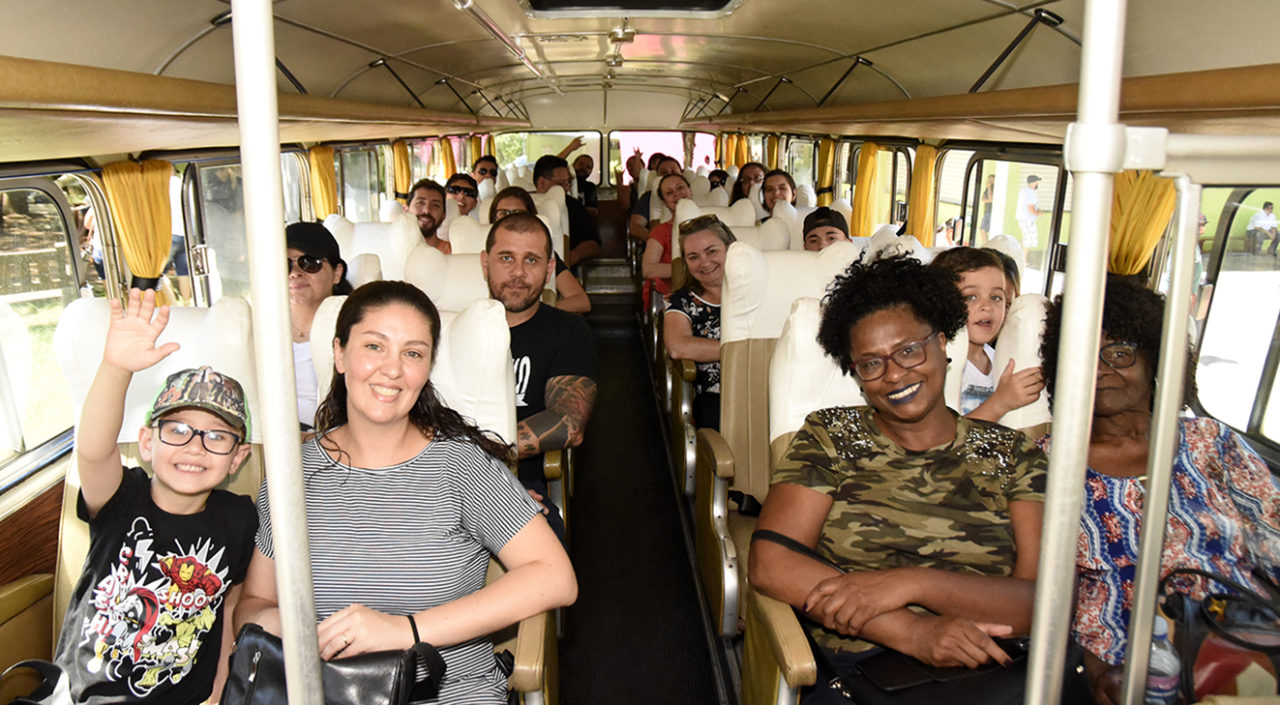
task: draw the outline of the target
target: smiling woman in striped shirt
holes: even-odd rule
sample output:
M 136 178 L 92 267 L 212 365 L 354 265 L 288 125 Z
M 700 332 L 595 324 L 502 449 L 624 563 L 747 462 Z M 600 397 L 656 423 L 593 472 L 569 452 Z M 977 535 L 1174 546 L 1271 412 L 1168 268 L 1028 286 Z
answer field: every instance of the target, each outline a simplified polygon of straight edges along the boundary
M 576 597 L 576 581 L 568 557 L 534 503 L 506 467 L 512 449 L 488 436 L 441 403 L 429 380 L 440 330 L 439 313 L 424 293 L 404 282 L 380 281 L 358 288 L 343 305 L 336 322 L 334 382 L 318 413 L 317 436 L 305 444 L 302 457 L 321 658 L 330 659 L 412 646 L 415 634 L 439 649 L 447 666 L 437 703 L 506 703 L 506 684 L 486 635 L 531 615 L 571 603 Z M 265 484 L 257 499 L 262 523 L 236 623 L 255 622 L 278 634 L 280 627 L 268 499 Z M 508 570 L 503 577 L 486 586 L 485 576 L 491 554 Z

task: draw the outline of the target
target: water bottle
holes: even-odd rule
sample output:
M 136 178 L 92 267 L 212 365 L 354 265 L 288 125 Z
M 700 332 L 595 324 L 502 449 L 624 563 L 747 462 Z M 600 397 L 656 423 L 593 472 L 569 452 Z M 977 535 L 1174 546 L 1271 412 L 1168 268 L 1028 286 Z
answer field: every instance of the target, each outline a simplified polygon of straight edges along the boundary
M 1179 701 L 1181 673 L 1181 665 L 1179 657 L 1169 640 L 1169 628 L 1167 620 L 1163 616 L 1157 615 L 1154 624 L 1144 704 L 1149 705 L 1177 705 Z

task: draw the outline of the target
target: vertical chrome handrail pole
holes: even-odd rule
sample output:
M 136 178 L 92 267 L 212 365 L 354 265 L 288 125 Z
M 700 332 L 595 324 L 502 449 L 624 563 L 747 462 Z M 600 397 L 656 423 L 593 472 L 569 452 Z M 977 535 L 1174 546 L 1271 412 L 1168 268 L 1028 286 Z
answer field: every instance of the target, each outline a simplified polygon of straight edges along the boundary
M 1200 196 L 1200 187 L 1181 175 L 1175 181 L 1179 197 L 1174 228 L 1175 238 L 1171 257 L 1170 286 L 1165 306 L 1159 366 L 1155 373 L 1156 384 L 1150 442 L 1146 490 L 1125 661 L 1126 665 L 1123 702 L 1132 705 L 1142 704 L 1145 692 L 1168 503 L 1172 477 L 1172 463 L 1179 432 L 1178 417 L 1182 407 L 1188 339 L 1188 321 Z
M 1073 208 L 1063 300 L 1061 329 L 1072 333 L 1061 336 L 1055 389 L 1050 466 L 1034 612 L 1028 679 L 1024 702 L 1028 705 L 1057 705 L 1060 700 L 1072 608 L 1076 548 L 1095 387 L 1103 286 L 1106 270 L 1114 174 L 1122 168 L 1125 148 L 1124 127 L 1118 123 L 1119 99 L 1126 3 L 1122 0 L 1089 0 L 1086 4 L 1077 121 L 1069 127 L 1064 153 L 1067 166 L 1073 176 Z
M 232 0 L 233 36 L 245 212 L 249 257 L 255 349 L 266 477 L 271 499 L 277 585 L 290 705 L 323 705 L 302 478 L 295 383 L 292 368 L 290 312 L 283 267 L 285 255 L 272 6 L 271 0 Z

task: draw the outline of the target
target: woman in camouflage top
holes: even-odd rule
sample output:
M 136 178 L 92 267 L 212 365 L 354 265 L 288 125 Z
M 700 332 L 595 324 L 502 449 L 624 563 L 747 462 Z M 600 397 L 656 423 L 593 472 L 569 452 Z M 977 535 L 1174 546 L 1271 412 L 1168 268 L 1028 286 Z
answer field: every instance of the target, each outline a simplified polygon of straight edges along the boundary
M 1046 457 L 1028 437 L 1002 426 L 962 417 L 945 405 L 943 391 L 947 365 L 945 342 L 966 323 L 966 308 L 956 287 L 915 260 L 898 257 L 856 264 L 837 280 L 825 301 L 819 340 L 827 354 L 858 380 L 869 406 L 824 409 L 810 414 L 776 470 L 757 528 L 775 531 L 811 547 L 842 568 L 842 572 L 770 541 L 754 541 L 750 558 L 750 580 L 754 588 L 803 610 L 816 624 L 812 635 L 839 671 L 883 645 L 933 665 L 974 667 L 991 660 L 1007 664 L 1009 657 L 991 638 L 1029 633 L 1041 528 Z M 831 691 L 816 690 L 805 702 L 822 702 Z

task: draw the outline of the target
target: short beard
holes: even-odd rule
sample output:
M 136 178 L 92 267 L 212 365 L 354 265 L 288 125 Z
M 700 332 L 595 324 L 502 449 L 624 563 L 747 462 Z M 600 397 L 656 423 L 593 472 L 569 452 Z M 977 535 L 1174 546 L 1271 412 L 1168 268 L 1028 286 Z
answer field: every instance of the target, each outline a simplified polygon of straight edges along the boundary
M 545 286 L 545 280 L 541 285 L 533 289 L 529 297 L 525 299 L 519 299 L 512 303 L 506 298 L 503 298 L 499 292 L 495 291 L 492 283 L 489 284 L 489 291 L 491 298 L 500 301 L 503 305 L 506 311 L 512 313 L 521 313 L 531 308 L 540 301 L 542 291 Z

